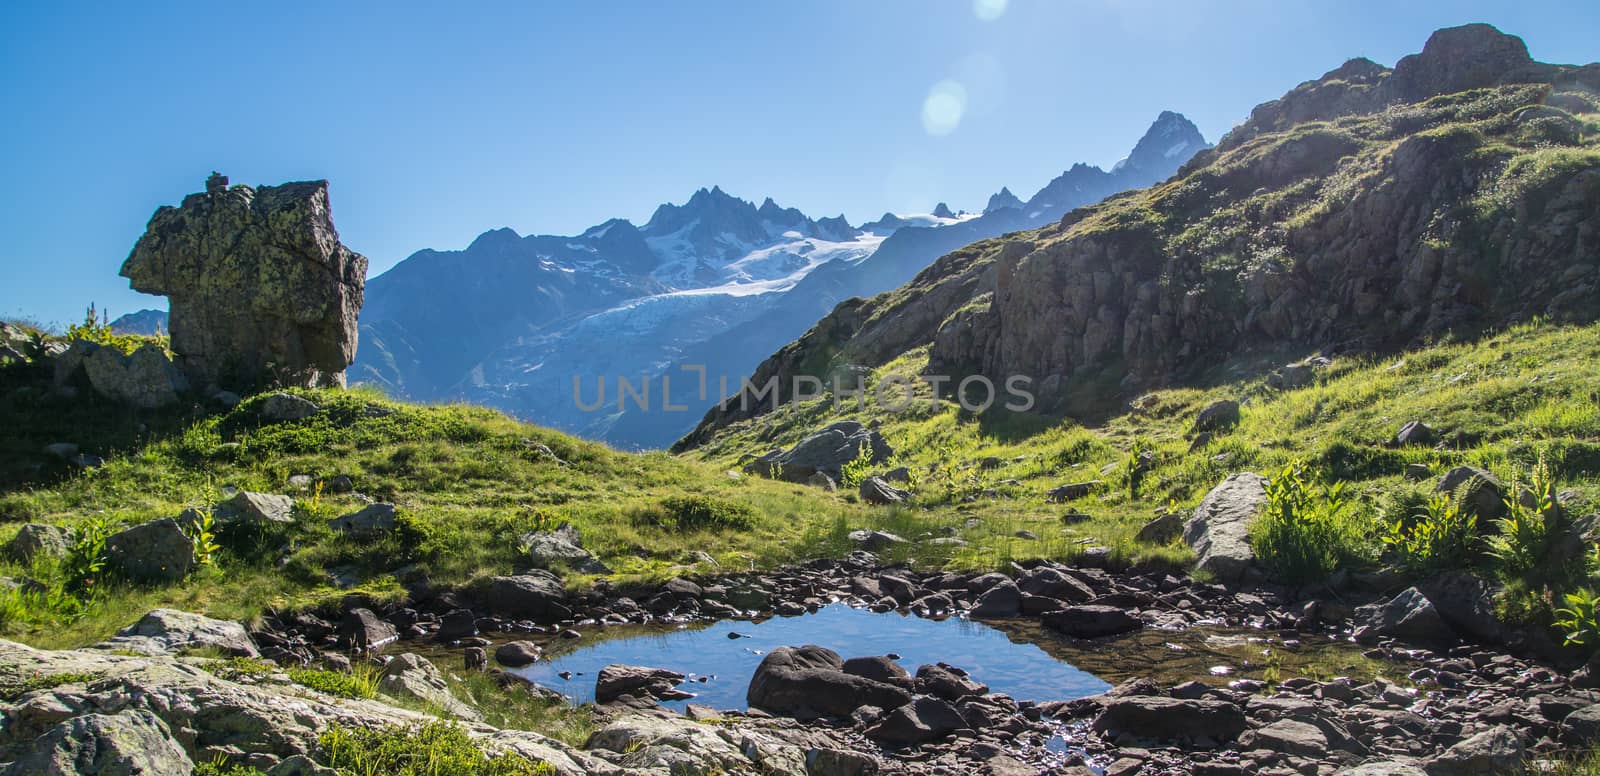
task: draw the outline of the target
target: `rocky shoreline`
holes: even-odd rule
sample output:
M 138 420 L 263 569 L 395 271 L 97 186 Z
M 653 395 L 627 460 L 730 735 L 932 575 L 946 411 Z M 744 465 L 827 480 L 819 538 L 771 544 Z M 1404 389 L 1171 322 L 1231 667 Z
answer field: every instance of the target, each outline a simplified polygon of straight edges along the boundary
M 1215 687 L 1195 680 L 1169 687 L 1136 678 L 1098 697 L 1035 704 L 988 693 L 957 666 L 922 666 L 913 677 L 881 656 L 839 656 L 809 647 L 787 653 L 805 669 L 792 691 L 821 705 L 798 705 L 758 690 L 770 668 L 765 662 L 752 683 L 750 710 L 692 709 L 689 716 L 712 717 L 735 728 L 752 724 L 823 737 L 857 765 L 808 773 L 1026 773 L 1090 765 L 1109 773 L 1322 773 L 1368 765 L 1361 773 L 1480 773 L 1587 743 L 1600 729 L 1600 701 L 1585 668 L 1571 674 L 1481 643 L 1462 612 L 1487 603 L 1447 595 L 1461 584 L 1443 578 L 1387 596 L 1382 576 L 1351 579 L 1317 594 L 1266 584 L 1224 586 L 1158 572 L 1120 572 L 1036 562 L 1017 566 L 1008 574 L 928 573 L 879 565 L 877 557 L 861 550 L 848 557 L 774 571 L 617 588 L 602 580 L 583 592 L 567 591 L 546 571 L 490 579 L 470 589 L 434 591 L 419 583 L 408 606 L 378 607 L 353 596 L 337 614 L 269 618 L 253 637 L 266 657 L 292 663 L 372 645 L 390 653 L 410 647 L 459 650 L 467 667 L 485 667 L 489 646 L 502 664 L 539 658 L 539 641 L 574 639 L 592 628 L 638 623 L 801 615 L 835 602 L 881 611 L 898 610 L 921 616 L 1028 620 L 1071 640 L 1105 638 L 1145 628 L 1248 628 L 1289 638 L 1360 641 L 1371 659 L 1406 661 L 1405 685 L 1345 678 L 1283 676 L 1274 685 L 1246 678 Z M 615 681 L 601 709 L 611 719 L 680 717 L 655 706 L 677 683 L 646 668 L 620 666 L 637 684 Z M 1534 636 L 1517 633 L 1513 644 L 1554 652 Z

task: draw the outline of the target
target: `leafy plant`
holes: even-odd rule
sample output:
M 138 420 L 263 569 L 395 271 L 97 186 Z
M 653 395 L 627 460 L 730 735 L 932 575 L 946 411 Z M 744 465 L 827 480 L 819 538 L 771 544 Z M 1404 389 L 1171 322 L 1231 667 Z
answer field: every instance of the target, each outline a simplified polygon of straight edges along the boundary
M 1600 606 L 1600 597 L 1592 589 L 1584 588 L 1564 595 L 1566 607 L 1557 609 L 1555 624 L 1565 635 L 1565 644 L 1591 648 L 1600 646 L 1600 618 L 1597 618 L 1597 606 Z
M 219 755 L 212 760 L 200 763 L 195 767 L 192 776 L 266 776 L 265 772 L 250 766 L 239 764 L 230 764 L 224 756 Z
M 1496 573 L 1504 580 L 1522 580 L 1537 586 L 1563 583 L 1570 570 L 1549 567 L 1553 545 L 1562 538 L 1567 527 L 1556 498 L 1556 483 L 1545 458 L 1542 454 L 1527 476 L 1527 488 L 1522 487 L 1520 474 L 1510 480 L 1504 502 L 1507 514 L 1495 522 L 1499 532 L 1486 540 L 1487 552 L 1494 558 Z
M 862 441 L 859 446 L 855 457 L 841 466 L 841 487 L 847 489 L 854 489 L 859 487 L 861 483 L 867 476 L 872 464 L 872 451 L 868 442 Z
M 1320 581 L 1339 568 L 1361 564 L 1370 560 L 1372 541 L 1368 524 L 1347 497 L 1344 483 L 1320 485 L 1313 482 L 1304 463 L 1296 462 L 1286 467 L 1266 485 L 1267 502 L 1263 514 L 1249 527 L 1250 542 L 1258 558 L 1268 570 L 1287 582 L 1298 584 Z
M 194 549 L 194 558 L 197 566 L 209 566 L 213 564 L 215 554 L 223 548 L 215 541 L 215 518 L 210 509 L 197 510 L 198 516 L 183 526 L 183 532 L 192 542 Z
M 124 353 L 131 353 L 142 345 L 151 342 L 164 346 L 164 337 L 147 337 L 117 334 L 111 327 L 108 313 L 96 309 L 92 303 L 86 310 L 85 318 L 82 323 L 69 325 L 67 334 L 68 340 L 79 340 L 114 348 Z
M 101 588 L 96 588 L 106 564 L 106 543 L 112 532 L 112 522 L 100 516 L 89 516 L 72 531 L 70 547 L 60 563 L 64 589 L 69 593 L 86 598 L 93 598 Z
M 1147 440 L 1143 438 L 1135 439 L 1123 462 L 1129 497 L 1135 500 L 1139 498 L 1140 490 L 1144 477 L 1148 474 L 1156 453 L 1154 446 Z
M 1406 570 L 1419 575 L 1465 565 L 1471 550 L 1478 540 L 1476 515 L 1461 508 L 1460 502 L 1441 493 L 1428 499 L 1423 508 L 1411 516 L 1390 522 L 1381 542 L 1394 553 L 1397 562 Z
M 401 726 L 382 729 L 348 728 L 336 724 L 318 736 L 318 743 L 328 764 L 345 776 L 551 776 L 557 772 L 551 765 L 511 753 L 489 754 L 480 749 L 462 728 L 451 723 L 436 720 L 415 729 Z
M 675 532 L 686 532 L 704 530 L 747 530 L 754 526 L 755 513 L 748 505 L 702 495 L 685 495 L 663 498 L 657 507 L 640 509 L 635 515 L 634 522 Z

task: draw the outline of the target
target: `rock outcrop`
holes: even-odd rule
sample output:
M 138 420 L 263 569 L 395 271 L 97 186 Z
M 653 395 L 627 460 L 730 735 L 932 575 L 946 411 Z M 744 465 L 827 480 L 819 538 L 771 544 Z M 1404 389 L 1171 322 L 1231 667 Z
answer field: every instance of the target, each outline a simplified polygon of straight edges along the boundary
M 1183 528 L 1183 540 L 1196 552 L 1196 568 L 1206 571 L 1223 580 L 1237 580 L 1254 564 L 1255 556 L 1248 537 L 1248 527 L 1266 502 L 1266 478 L 1253 473 L 1245 472 L 1232 475 L 1209 492 Z
M 253 388 L 270 382 L 308 387 L 344 385 L 344 371 L 354 356 L 368 260 L 341 244 L 331 219 L 327 181 L 298 182 L 255 188 L 243 185 L 228 187 L 226 178 L 214 173 L 207 181 L 206 192 L 187 195 L 179 207 L 161 206 L 121 269 L 137 291 L 169 296 L 171 345 L 179 366 L 195 388 Z
M 803 483 L 819 472 L 835 482 L 842 481 L 842 468 L 865 453 L 871 463 L 883 463 L 895 453 L 878 432 L 855 421 L 839 421 L 805 437 L 789 450 L 775 450 L 746 464 L 745 471 L 763 476 L 772 476 L 790 482 Z

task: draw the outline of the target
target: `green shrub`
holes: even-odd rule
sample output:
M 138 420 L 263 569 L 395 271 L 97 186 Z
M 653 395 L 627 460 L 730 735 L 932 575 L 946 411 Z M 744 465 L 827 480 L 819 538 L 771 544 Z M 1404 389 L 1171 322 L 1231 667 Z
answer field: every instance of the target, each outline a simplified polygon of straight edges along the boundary
M 71 544 L 61 563 L 61 571 L 66 591 L 87 598 L 93 598 L 98 591 L 96 585 L 100 582 L 106 562 L 105 552 L 107 540 L 113 532 L 113 524 L 103 517 L 92 516 L 85 519 L 72 531 Z
M 418 728 L 394 727 L 379 730 L 346 728 L 337 724 L 319 735 L 318 742 L 328 764 L 344 776 L 551 776 L 557 772 L 551 765 L 508 753 L 489 755 L 479 748 L 463 729 L 451 723 L 436 720 Z
M 193 771 L 193 776 L 266 776 L 265 772 L 250 766 L 239 764 L 229 764 L 224 756 L 219 755 L 216 759 L 198 764 Z
M 1583 588 L 1564 596 L 1566 607 L 1556 610 L 1555 626 L 1565 634 L 1565 645 L 1576 645 L 1592 649 L 1600 646 L 1600 619 L 1597 619 L 1597 605 L 1600 605 L 1600 597 L 1590 588 Z
M 68 325 L 67 340 L 80 340 L 108 347 L 113 347 L 125 354 L 130 354 L 146 343 L 152 343 L 166 347 L 166 336 L 151 337 L 116 334 L 111 327 L 108 312 L 98 311 L 92 303 L 87 309 L 84 323 Z
M 371 699 L 377 694 L 379 672 L 373 667 L 361 664 L 353 667 L 350 673 L 346 673 L 317 669 L 290 669 L 287 673 L 292 681 L 318 691 L 337 696 L 356 699 Z
M 1499 532 L 1486 540 L 1488 552 L 1493 558 L 1496 574 L 1504 581 L 1522 581 L 1535 588 L 1555 588 L 1558 593 L 1582 576 L 1584 569 L 1559 562 L 1552 551 L 1566 536 L 1569 526 L 1556 499 L 1556 483 L 1543 454 L 1526 475 L 1527 485 L 1523 486 L 1521 473 L 1511 478 L 1504 501 L 1507 514 L 1495 522 Z
M 748 530 L 754 526 L 755 511 L 747 505 L 703 495 L 670 496 L 661 500 L 658 505 L 637 511 L 634 516 L 634 523 L 675 532 L 688 532 L 704 530 Z
M 1478 540 L 1476 516 L 1460 507 L 1459 502 L 1442 493 L 1429 498 L 1422 508 L 1410 515 L 1391 520 L 1382 541 L 1393 553 L 1397 563 L 1409 572 L 1420 575 L 1466 565 L 1471 551 Z
M 840 487 L 852 490 L 858 488 L 863 480 L 865 480 L 872 465 L 872 451 L 870 445 L 864 440 L 859 446 L 855 457 L 842 465 Z
M 1304 464 L 1296 462 L 1286 467 L 1266 485 L 1267 503 L 1262 515 L 1250 526 L 1249 536 L 1252 548 L 1261 564 L 1276 577 L 1293 584 L 1305 584 L 1323 580 L 1337 569 L 1362 565 L 1371 561 L 1373 545 L 1370 521 L 1365 519 L 1360 509 L 1347 498 L 1343 483 L 1320 485 L 1313 483 Z

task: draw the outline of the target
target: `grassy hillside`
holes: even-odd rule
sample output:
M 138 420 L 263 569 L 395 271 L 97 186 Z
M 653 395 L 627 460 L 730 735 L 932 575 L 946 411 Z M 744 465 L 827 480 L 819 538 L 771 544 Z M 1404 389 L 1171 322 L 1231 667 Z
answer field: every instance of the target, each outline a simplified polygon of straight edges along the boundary
M 1067 419 L 996 412 L 974 417 L 947 399 L 932 404 L 925 385 L 912 408 L 896 414 L 873 405 L 860 412 L 849 401 L 837 415 L 828 399 L 736 424 L 692 455 L 720 467 L 734 465 L 742 455 L 792 443 L 814 428 L 841 416 L 875 423 L 899 456 L 875 472 L 903 464 L 911 469 L 916 508 L 885 518 L 903 531 L 954 534 L 970 543 L 965 547 L 925 547 L 917 552 L 926 561 L 977 569 L 1027 557 L 1070 559 L 1092 546 L 1110 547 L 1112 563 L 1183 564 L 1190 555 L 1179 539 L 1161 546 L 1134 541 L 1136 530 L 1162 510 L 1186 511 L 1228 474 L 1244 470 L 1272 475 L 1299 461 L 1321 480 L 1348 483 L 1374 563 L 1382 550 L 1379 538 L 1393 522 L 1409 521 L 1447 468 L 1463 464 L 1479 465 L 1509 480 L 1526 476 L 1541 458 L 1548 462 L 1573 514 L 1592 512 L 1600 493 L 1600 326 L 1562 327 L 1530 322 L 1471 342 L 1446 342 L 1388 357 L 1342 357 L 1317 370 L 1314 385 L 1294 390 L 1273 390 L 1266 382 L 1272 369 L 1306 353 L 1271 354 L 1218 365 L 1191 387 L 1150 392 L 1092 429 Z M 1222 398 L 1242 401 L 1240 424 L 1199 445 L 1192 426 L 1199 410 Z M 1399 428 L 1411 419 L 1428 423 L 1443 441 L 1436 447 L 1400 447 L 1392 443 Z M 927 348 L 917 349 L 872 372 L 874 382 L 895 374 L 913 379 L 926 365 Z M 1102 481 L 1091 496 L 1063 504 L 1049 502 L 1046 492 L 1062 483 Z M 1419 482 L 1404 477 L 1409 464 L 1426 466 L 1430 476 Z
M 632 455 L 517 422 L 491 410 L 461 406 L 419 406 L 391 402 L 374 392 L 359 391 L 296 392 L 325 408 L 305 421 L 273 424 L 259 419 L 260 395 L 223 414 L 191 418 L 188 412 L 140 416 L 87 399 L 63 409 L 50 400 L 25 401 L 11 391 L 7 415 L 19 419 L 16 439 L 30 441 L 28 450 L 9 450 L 8 460 L 43 459 L 40 439 L 69 440 L 107 459 L 102 468 L 79 470 L 0 493 L 0 542 L 7 542 L 24 521 L 80 528 L 96 523 L 129 525 L 216 503 L 225 486 L 296 496 L 294 527 L 245 537 L 220 532 L 213 564 L 174 585 L 136 586 L 106 579 L 84 608 L 54 592 L 64 571 L 52 562 L 28 569 L 0 560 L 0 576 L 29 577 L 52 584 L 50 595 L 0 594 L 0 631 L 41 646 L 78 645 L 102 638 L 152 607 L 168 606 L 246 620 L 271 607 L 307 605 L 353 592 L 335 585 L 328 570 L 359 578 L 359 592 L 397 597 L 403 581 L 425 578 L 438 585 L 526 569 L 517 540 L 522 533 L 568 521 L 580 529 L 585 545 L 624 577 L 659 577 L 689 570 L 691 550 L 708 552 L 722 568 L 744 569 L 807 557 L 815 547 L 799 541 L 808 528 L 840 515 L 859 521 L 865 511 L 812 489 L 729 474 L 719 467 L 658 454 Z M 400 530 L 379 540 L 353 540 L 332 534 L 324 521 L 364 506 L 356 497 L 317 486 L 340 475 L 349 477 L 356 492 L 398 505 Z M 690 524 L 687 513 L 712 514 L 710 527 Z M 306 474 L 314 484 L 298 489 L 288 480 Z M 716 567 L 704 562 L 693 570 L 707 573 Z

